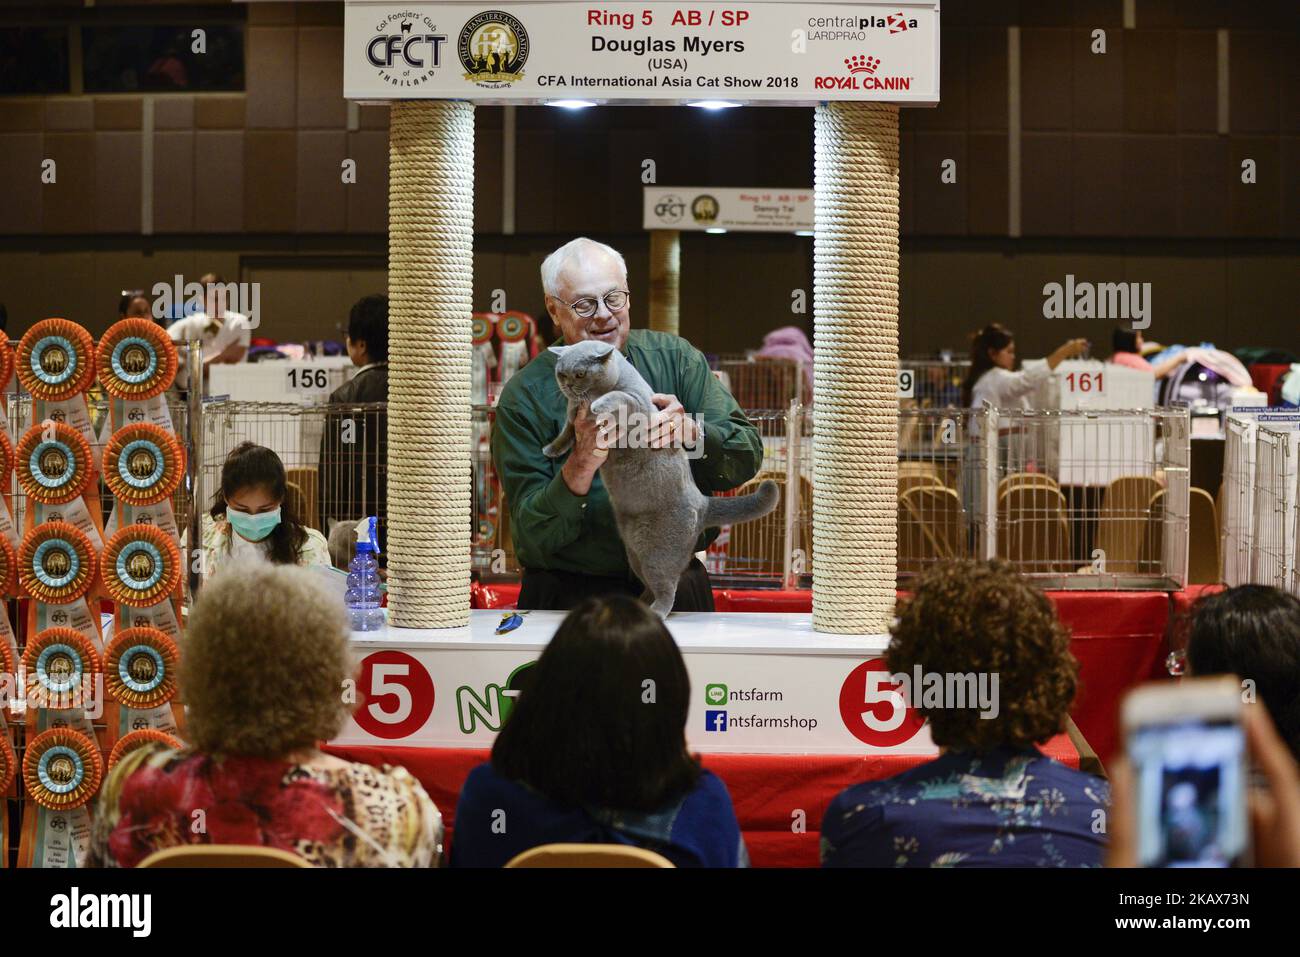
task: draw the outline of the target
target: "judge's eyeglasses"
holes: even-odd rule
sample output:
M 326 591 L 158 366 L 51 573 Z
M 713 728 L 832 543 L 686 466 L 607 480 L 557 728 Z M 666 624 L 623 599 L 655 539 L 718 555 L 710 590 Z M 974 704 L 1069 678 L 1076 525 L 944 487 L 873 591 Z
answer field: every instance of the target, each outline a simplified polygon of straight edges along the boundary
M 595 297 L 586 297 L 565 304 L 570 308 L 581 318 L 587 319 L 595 316 L 602 302 L 611 313 L 615 313 L 626 307 L 630 299 L 630 293 L 626 290 L 611 290 L 599 298 Z

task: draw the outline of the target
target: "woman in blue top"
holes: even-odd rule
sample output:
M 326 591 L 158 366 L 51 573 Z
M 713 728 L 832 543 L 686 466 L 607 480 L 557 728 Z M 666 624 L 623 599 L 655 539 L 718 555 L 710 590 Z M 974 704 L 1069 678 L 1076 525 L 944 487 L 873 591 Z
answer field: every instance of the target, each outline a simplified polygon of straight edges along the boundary
M 450 863 L 455 867 L 499 867 L 529 848 L 552 843 L 620 843 L 654 850 L 680 867 L 739 867 L 749 863 L 727 787 L 688 752 L 685 737 L 691 686 L 679 649 L 657 616 L 639 602 L 621 595 L 586 600 L 570 612 L 527 677 L 492 750 L 491 760 L 469 774 L 457 805 Z
M 1109 786 L 1102 778 L 1066 767 L 1042 754 L 1035 746 L 1062 731 L 1076 692 L 1078 664 L 1069 650 L 1069 636 L 1046 596 L 1004 563 L 957 562 L 938 565 L 922 576 L 894 625 L 885 659 L 892 675 L 905 674 L 913 686 L 920 671 L 922 689 L 913 688 L 910 700 L 928 720 L 940 757 L 887 779 L 856 784 L 835 797 L 824 816 L 821 835 L 822 864 L 828 867 L 1100 867 L 1103 861 Z M 934 675 L 953 696 L 938 695 Z

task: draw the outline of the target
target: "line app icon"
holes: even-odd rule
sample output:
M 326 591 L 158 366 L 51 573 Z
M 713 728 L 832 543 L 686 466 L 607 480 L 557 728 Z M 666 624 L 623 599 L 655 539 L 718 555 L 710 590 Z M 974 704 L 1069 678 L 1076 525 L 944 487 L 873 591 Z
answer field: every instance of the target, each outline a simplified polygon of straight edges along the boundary
M 715 683 L 706 685 L 705 692 L 706 703 L 716 706 L 724 704 L 728 701 L 729 695 L 728 687 L 724 684 Z

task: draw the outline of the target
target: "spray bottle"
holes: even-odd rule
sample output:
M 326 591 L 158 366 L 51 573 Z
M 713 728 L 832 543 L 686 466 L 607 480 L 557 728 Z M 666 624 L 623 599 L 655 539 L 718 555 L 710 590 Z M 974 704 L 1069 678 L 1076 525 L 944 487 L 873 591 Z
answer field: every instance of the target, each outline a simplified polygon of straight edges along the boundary
M 357 631 L 375 631 L 384 626 L 384 615 L 381 605 L 381 589 L 376 556 L 378 552 L 377 535 L 377 517 L 368 517 L 356 525 L 357 540 L 354 557 L 350 560 L 345 599 L 352 630 Z

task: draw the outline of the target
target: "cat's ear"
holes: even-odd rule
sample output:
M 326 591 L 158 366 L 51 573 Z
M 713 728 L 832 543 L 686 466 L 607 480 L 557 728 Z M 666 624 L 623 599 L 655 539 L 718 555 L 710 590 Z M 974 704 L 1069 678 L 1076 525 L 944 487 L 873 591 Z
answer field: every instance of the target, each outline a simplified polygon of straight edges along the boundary
M 596 352 L 596 358 L 603 363 L 607 363 L 615 350 L 613 344 L 605 344 L 603 349 Z
M 555 345 L 549 347 L 549 351 L 561 356 L 565 354 L 569 347 L 567 346 L 553 346 Z

